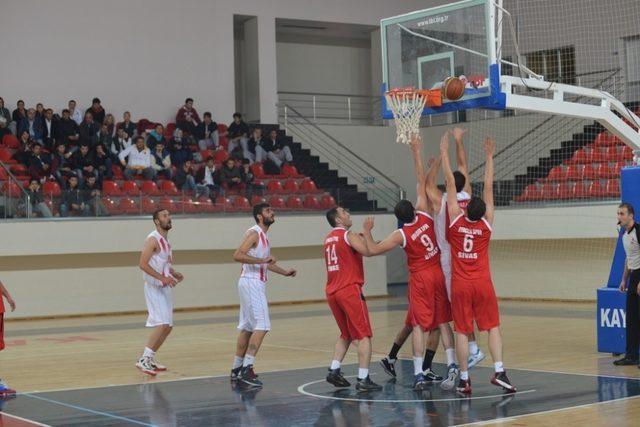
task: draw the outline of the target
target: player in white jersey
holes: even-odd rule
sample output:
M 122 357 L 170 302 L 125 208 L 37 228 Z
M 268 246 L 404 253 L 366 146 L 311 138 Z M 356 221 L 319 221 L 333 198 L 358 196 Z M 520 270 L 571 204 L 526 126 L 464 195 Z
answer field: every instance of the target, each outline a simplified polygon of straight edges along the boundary
M 297 274 L 295 269 L 284 269 L 276 264 L 276 259 L 270 252 L 270 246 L 267 234 L 268 229 L 274 222 L 274 211 L 268 204 L 262 203 L 253 206 L 253 216 L 257 224 L 246 231 L 243 241 L 234 254 L 234 261 L 242 263 L 242 269 L 238 284 L 238 289 L 240 298 L 239 329 L 236 352 L 230 375 L 231 382 L 239 380 L 250 387 L 262 387 L 262 382 L 258 380 L 253 368 L 255 357 L 266 334 L 270 329 L 270 323 L 266 291 L 267 276 L 269 271 L 289 277 L 293 277 Z
M 143 271 L 144 289 L 148 313 L 146 326 L 153 329 L 143 353 L 135 366 L 146 374 L 154 375 L 167 369 L 155 361 L 155 355 L 171 331 L 173 324 L 173 303 L 172 288 L 183 279 L 183 275 L 172 268 L 172 251 L 168 239 L 168 233 L 172 226 L 171 217 L 169 211 L 165 209 L 159 209 L 153 213 L 153 219 L 156 229 L 147 236 L 140 258 L 139 267 Z
M 442 193 L 438 188 L 436 183 L 441 161 L 440 157 L 427 175 L 427 194 L 437 214 L 435 219 L 437 243 L 441 250 L 441 265 L 445 278 L 448 297 L 451 301 L 451 248 L 446 237 L 446 231 L 449 221 L 446 203 L 446 193 Z M 458 203 L 464 211 L 470 199 L 472 191 L 463 139 L 466 130 L 456 127 L 451 132 L 456 144 L 456 154 L 458 170 L 453 173 L 454 177 Z M 478 348 L 474 333 L 469 334 L 469 356 L 468 365 L 470 369 L 485 358 L 485 354 Z

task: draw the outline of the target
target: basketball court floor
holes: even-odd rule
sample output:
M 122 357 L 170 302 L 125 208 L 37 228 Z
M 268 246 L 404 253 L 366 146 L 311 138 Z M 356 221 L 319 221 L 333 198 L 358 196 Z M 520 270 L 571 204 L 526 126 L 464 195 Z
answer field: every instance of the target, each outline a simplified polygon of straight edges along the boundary
M 496 424 L 517 426 L 578 425 L 635 425 L 640 414 L 640 371 L 635 367 L 613 368 L 610 355 L 595 353 L 594 305 L 502 301 L 501 307 L 505 341 L 505 361 L 510 376 L 520 390 L 516 395 L 506 395 L 488 382 L 492 370 L 489 358 L 471 371 L 474 392 L 471 398 L 461 398 L 436 386 L 419 394 L 411 390 L 412 373 L 409 342 L 402 350 L 398 379 L 392 380 L 376 363 L 386 353 L 398 328 L 402 325 L 406 308 L 405 297 L 370 300 L 375 352 L 371 378 L 385 387 L 379 393 L 357 394 L 354 389 L 336 390 L 324 381 L 337 331 L 328 309 L 324 303 L 273 306 L 271 330 L 256 361 L 256 369 L 265 385 L 261 391 L 231 386 L 227 377 L 235 345 L 236 310 L 218 310 L 177 313 L 175 329 L 157 358 L 170 369 L 153 379 L 138 372 L 133 365 L 147 336 L 142 315 L 13 322 L 6 323 L 7 350 L 2 353 L 0 371 L 9 384 L 21 392 L 16 398 L 2 401 L 1 426 L 65 425 L 228 426 L 368 426 Z M 345 375 L 356 374 L 356 354 L 352 351 L 346 357 Z M 436 370 L 444 372 L 444 365 L 437 363 Z M 486 351 L 486 336 L 479 340 Z M 435 361 L 444 362 L 440 352 Z

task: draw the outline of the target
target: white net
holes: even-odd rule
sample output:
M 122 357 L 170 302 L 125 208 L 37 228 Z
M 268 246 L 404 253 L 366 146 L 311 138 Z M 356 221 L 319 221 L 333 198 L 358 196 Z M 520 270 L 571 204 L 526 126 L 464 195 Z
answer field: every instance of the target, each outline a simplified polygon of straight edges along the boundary
M 423 111 L 427 100 L 426 96 L 418 92 L 410 90 L 403 90 L 401 91 L 390 91 L 385 96 L 388 108 L 393 112 L 397 135 L 396 142 L 398 143 L 409 144 L 413 135 L 418 135 L 422 111 Z

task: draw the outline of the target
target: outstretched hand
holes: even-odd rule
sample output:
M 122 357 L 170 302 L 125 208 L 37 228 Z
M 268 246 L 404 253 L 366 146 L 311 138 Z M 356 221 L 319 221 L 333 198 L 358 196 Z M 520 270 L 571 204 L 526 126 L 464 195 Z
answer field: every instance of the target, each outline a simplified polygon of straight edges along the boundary
M 363 223 L 363 229 L 368 232 L 372 232 L 371 231 L 374 227 L 374 217 L 372 216 L 366 217 Z
M 468 130 L 460 127 L 454 127 L 452 131 L 452 134 L 455 140 L 457 141 L 462 140 L 462 138 L 466 133 L 467 131 Z
M 442 135 L 440 143 L 440 151 L 442 155 L 444 155 L 448 154 L 449 146 L 449 131 L 447 131 Z
M 422 140 L 419 134 L 412 134 L 410 143 L 411 147 L 413 150 L 417 150 L 421 146 Z
M 488 136 L 485 138 L 484 145 L 484 149 L 487 156 L 493 157 L 493 156 L 495 152 L 496 145 L 495 141 L 492 137 Z

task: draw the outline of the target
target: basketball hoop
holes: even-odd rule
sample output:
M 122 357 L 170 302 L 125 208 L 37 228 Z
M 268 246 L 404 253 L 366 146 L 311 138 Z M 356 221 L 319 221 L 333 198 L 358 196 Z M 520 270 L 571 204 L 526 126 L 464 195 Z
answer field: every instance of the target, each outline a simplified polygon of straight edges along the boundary
M 398 89 L 393 89 L 385 93 L 388 108 L 392 111 L 397 133 L 396 143 L 410 144 L 412 136 L 419 134 L 420 119 L 425 106 L 436 107 L 442 105 L 441 90 L 416 90 L 412 88 L 400 88 Z

